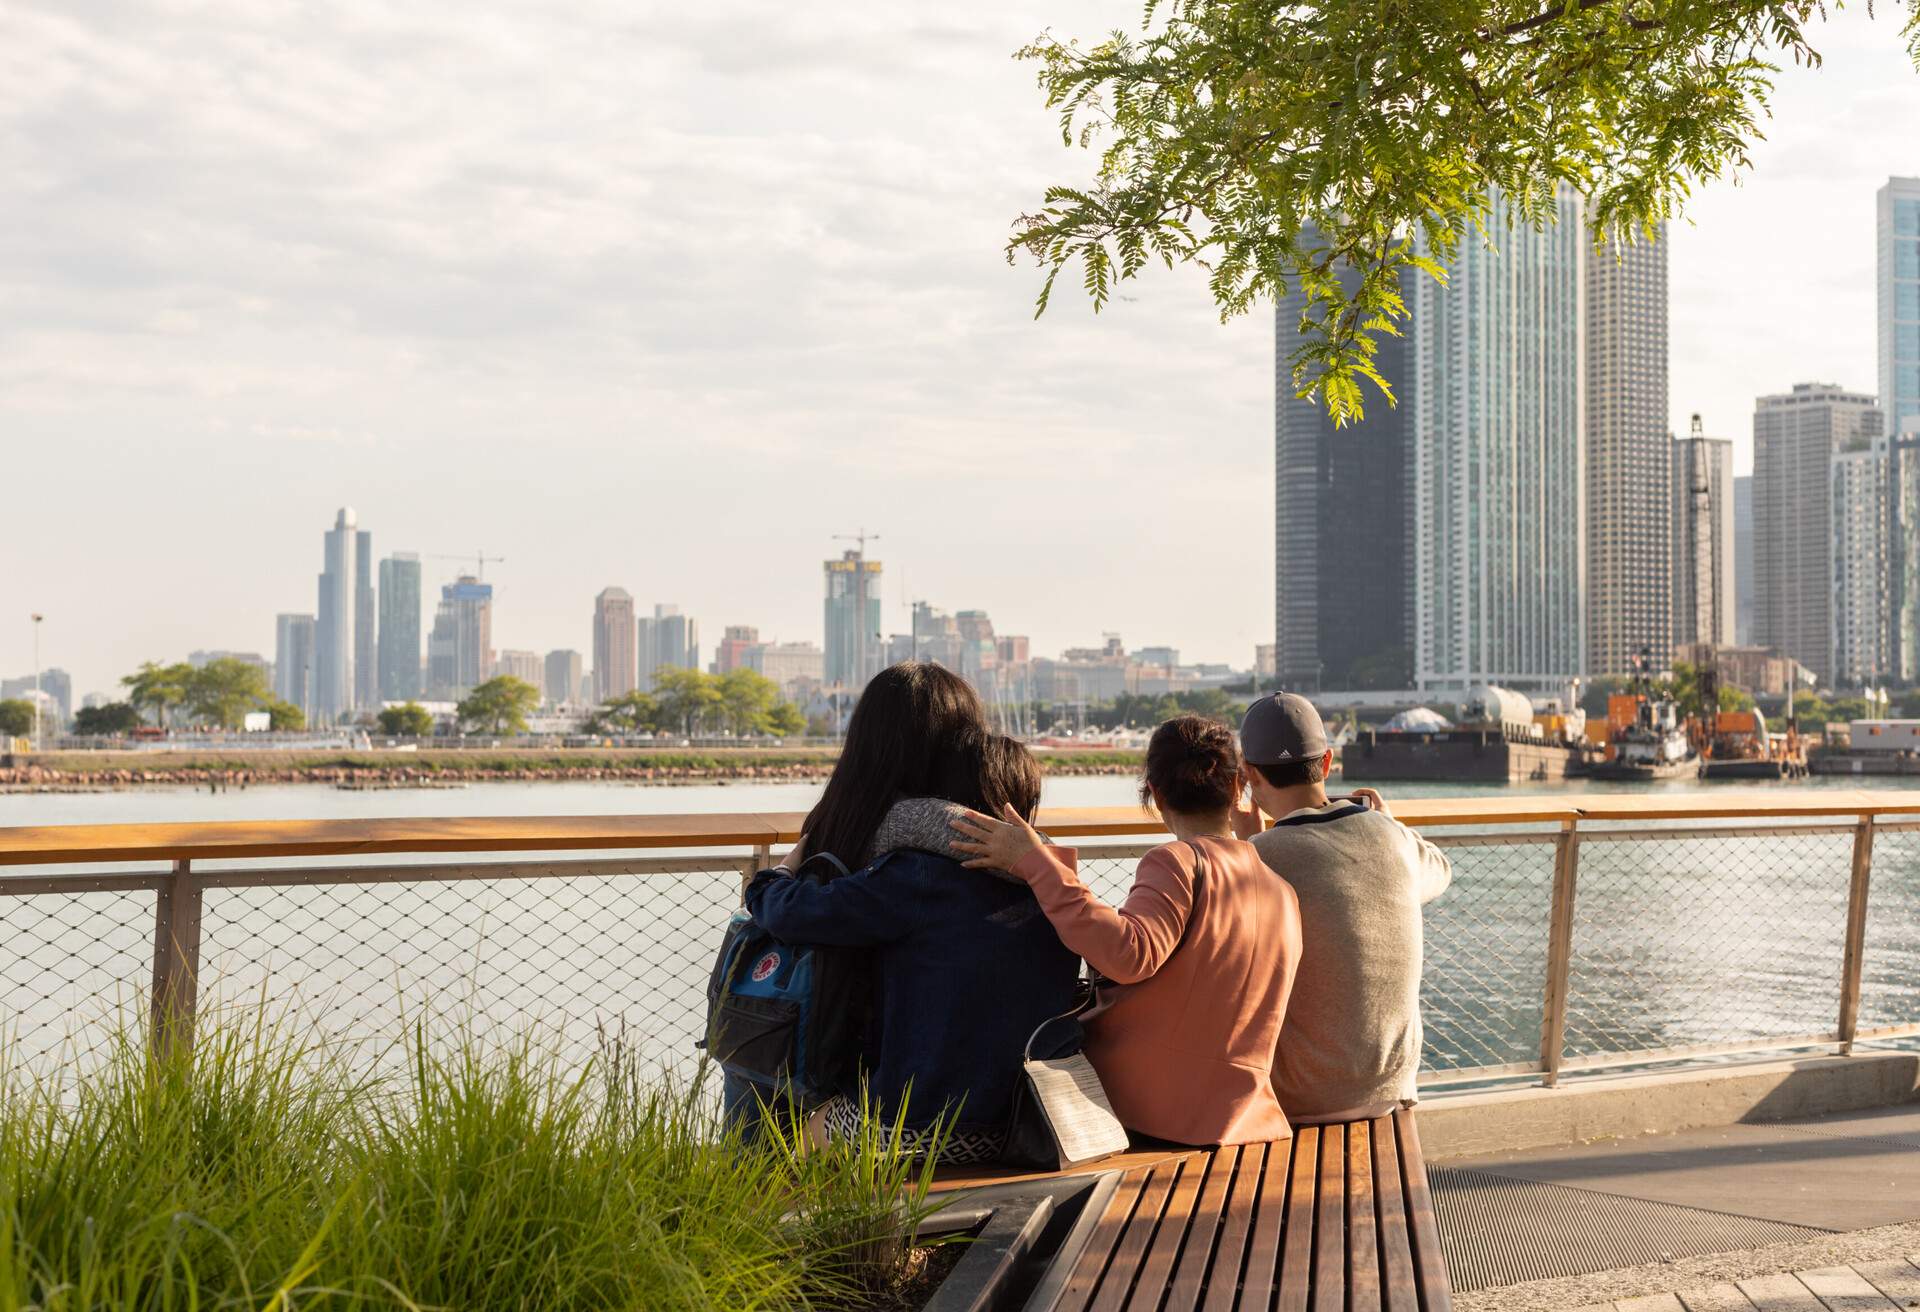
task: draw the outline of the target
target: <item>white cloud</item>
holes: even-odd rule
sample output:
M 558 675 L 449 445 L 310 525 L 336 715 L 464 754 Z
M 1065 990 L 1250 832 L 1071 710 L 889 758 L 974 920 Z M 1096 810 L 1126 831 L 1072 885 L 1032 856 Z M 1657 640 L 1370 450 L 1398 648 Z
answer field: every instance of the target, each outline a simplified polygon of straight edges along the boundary
M 462 7 L 248 0 L 15 0 L 0 14 L 0 434 L 10 472 L 49 493 L 11 510 L 13 542 L 69 544 L 0 570 L 1 607 L 45 609 L 49 655 L 92 689 L 145 657 L 270 644 L 275 611 L 310 607 L 321 533 L 337 504 L 355 504 L 380 549 L 498 550 L 501 646 L 584 646 L 593 592 L 611 581 L 701 616 L 801 637 L 818 629 L 819 566 L 835 533 L 863 523 L 883 531 L 890 606 L 901 578 L 940 604 L 984 606 L 1046 651 L 1113 628 L 1210 658 L 1244 660 L 1271 627 L 1271 338 L 1265 316 L 1219 326 L 1197 274 L 1155 275 L 1097 319 L 1069 297 L 1034 323 L 1035 271 L 1002 259 L 1008 224 L 1049 182 L 1085 176 L 1011 51 L 1044 26 L 1089 35 L 1135 18 L 1110 0 L 948 7 L 718 3 L 690 6 L 478 0 Z M 1850 16 L 1832 28 L 1827 71 L 1789 76 L 1753 178 L 1699 197 L 1696 228 L 1674 235 L 1674 412 L 1705 411 L 1715 432 L 1744 433 L 1752 394 L 1817 374 L 1871 386 L 1871 190 L 1888 171 L 1920 171 L 1901 129 L 1918 107 L 1893 23 Z M 0 620 L 0 672 L 24 665 L 26 636 Z

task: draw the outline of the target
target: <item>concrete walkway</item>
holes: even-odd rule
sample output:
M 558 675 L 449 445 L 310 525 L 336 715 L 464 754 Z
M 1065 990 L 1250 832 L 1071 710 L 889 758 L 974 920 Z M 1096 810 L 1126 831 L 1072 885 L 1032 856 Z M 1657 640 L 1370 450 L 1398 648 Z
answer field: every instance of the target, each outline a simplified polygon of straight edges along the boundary
M 1650 1294 L 1590 1306 L 1582 1312 L 1894 1312 L 1898 1309 L 1920 1308 L 1920 1267 L 1912 1260 L 1897 1259 L 1754 1277 L 1675 1293 Z
M 1865 1293 L 1854 1283 L 1876 1270 L 1917 1307 L 1920 1299 L 1902 1284 L 1908 1255 L 1920 1251 L 1920 1104 L 1900 1107 L 1605 1142 L 1569 1148 L 1495 1154 L 1451 1161 L 1431 1172 L 1442 1233 L 1462 1308 L 1526 1312 L 1630 1305 L 1633 1311 L 1802 1312 L 1871 1309 L 1882 1312 L 1896 1296 L 1877 1287 Z

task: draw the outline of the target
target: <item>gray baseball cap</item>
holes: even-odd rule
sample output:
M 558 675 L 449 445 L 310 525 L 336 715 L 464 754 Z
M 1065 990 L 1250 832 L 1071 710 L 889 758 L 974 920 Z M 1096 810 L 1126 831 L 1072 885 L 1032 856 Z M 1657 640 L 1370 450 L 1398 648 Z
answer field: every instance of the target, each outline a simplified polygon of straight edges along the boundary
M 1291 693 L 1275 693 L 1258 699 L 1250 705 L 1244 717 L 1240 733 L 1243 758 L 1254 765 L 1281 765 L 1317 759 L 1328 750 L 1328 740 L 1321 716 L 1307 698 Z

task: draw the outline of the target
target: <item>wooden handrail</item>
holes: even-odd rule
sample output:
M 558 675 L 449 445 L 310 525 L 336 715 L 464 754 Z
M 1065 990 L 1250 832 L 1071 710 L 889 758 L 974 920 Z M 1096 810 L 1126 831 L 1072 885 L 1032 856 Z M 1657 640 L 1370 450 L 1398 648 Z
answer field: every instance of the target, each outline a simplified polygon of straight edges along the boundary
M 0 828 L 0 866 L 11 865 L 434 853 L 738 847 L 773 847 L 795 841 L 805 816 L 800 812 L 607 816 L 473 817 L 90 825 Z M 1887 790 L 1731 790 L 1695 793 L 1599 794 L 1509 794 L 1464 798 L 1389 798 L 1396 816 L 1420 828 L 1473 825 L 1558 824 L 1569 821 L 1720 819 L 1739 820 L 1920 815 L 1920 792 Z M 1148 836 L 1165 832 L 1157 820 L 1135 807 L 1047 809 L 1039 823 L 1054 838 Z

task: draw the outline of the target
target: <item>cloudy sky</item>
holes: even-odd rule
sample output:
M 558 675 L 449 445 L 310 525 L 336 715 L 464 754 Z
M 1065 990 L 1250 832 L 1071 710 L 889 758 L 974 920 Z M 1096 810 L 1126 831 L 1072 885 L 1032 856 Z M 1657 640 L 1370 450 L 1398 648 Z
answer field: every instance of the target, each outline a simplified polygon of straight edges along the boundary
M 1015 48 L 1043 28 L 1088 35 L 1135 18 L 1132 0 L 981 0 L 971 5 L 512 3 L 419 6 L 282 0 L 0 0 L 0 674 L 31 668 L 29 610 L 45 611 L 43 661 L 73 671 L 79 693 L 104 688 L 139 661 L 217 647 L 271 651 L 275 612 L 313 609 L 322 533 L 339 505 L 355 505 L 378 550 L 497 553 L 497 646 L 589 648 L 591 596 L 610 582 L 698 615 L 709 642 L 730 622 L 785 639 L 819 639 L 820 564 L 841 531 L 878 532 L 891 627 L 909 596 L 983 608 L 1048 652 L 1109 631 L 1242 665 L 1271 629 L 1271 315 L 1219 325 L 1196 272 L 1150 278 L 1098 319 L 1068 296 L 1033 322 L 1034 271 L 1002 260 L 1007 223 L 1050 182 L 1084 178 L 1088 161 L 1063 150 Z M 1674 423 L 1698 409 L 1712 432 L 1746 438 L 1753 395 L 1811 377 L 1873 387 L 1872 194 L 1889 173 L 1920 173 L 1920 89 L 1891 19 L 1852 10 L 1824 30 L 1825 70 L 1785 75 L 1753 173 L 1703 193 L 1671 241 Z M 430 586 L 457 567 L 430 560 Z

